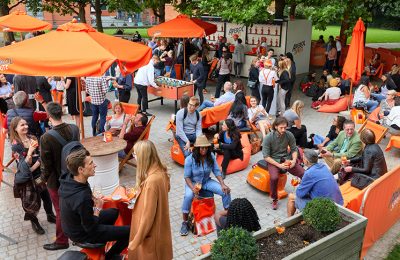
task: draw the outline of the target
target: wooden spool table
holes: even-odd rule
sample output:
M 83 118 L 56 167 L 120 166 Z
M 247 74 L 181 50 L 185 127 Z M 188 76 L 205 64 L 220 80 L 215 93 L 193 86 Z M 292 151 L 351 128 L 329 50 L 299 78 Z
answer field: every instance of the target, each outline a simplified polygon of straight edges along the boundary
M 119 173 L 118 168 L 119 164 L 118 157 L 118 151 L 123 150 L 126 146 L 126 141 L 118 138 L 114 137 L 112 141 L 105 143 L 103 140 L 103 136 L 92 137 L 83 139 L 82 142 L 83 145 L 90 153 L 96 166 L 95 172 L 95 176 L 89 178 L 88 181 L 91 186 L 98 185 L 102 186 L 102 191 L 103 195 L 110 195 L 119 185 Z

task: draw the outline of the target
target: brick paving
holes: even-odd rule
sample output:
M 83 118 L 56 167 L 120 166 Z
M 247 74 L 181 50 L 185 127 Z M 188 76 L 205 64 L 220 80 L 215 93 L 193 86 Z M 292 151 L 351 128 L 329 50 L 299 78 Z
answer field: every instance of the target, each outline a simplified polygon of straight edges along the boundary
M 162 160 L 167 164 L 171 178 L 171 190 L 169 194 L 170 214 L 174 255 L 175 259 L 191 259 L 200 254 L 199 248 L 203 244 L 211 243 L 216 237 L 216 232 L 204 237 L 194 237 L 191 233 L 186 237 L 180 237 L 179 232 L 181 224 L 181 207 L 184 191 L 183 168 L 175 163 L 170 158 L 169 151 L 171 144 L 168 140 L 172 135 L 165 131 L 166 124 L 174 110 L 173 101 L 165 100 L 162 107 L 159 101 L 151 102 L 149 112 L 154 113 L 156 117 L 151 130 L 150 138 L 156 145 Z M 0 232 L 19 242 L 15 246 L 0 238 L 0 259 L 57 259 L 65 250 L 47 251 L 42 248 L 43 244 L 51 242 L 55 239 L 55 225 L 47 222 L 44 210 L 41 210 L 38 216 L 40 222 L 47 233 L 40 236 L 33 231 L 29 222 L 23 220 L 23 212 L 20 199 L 14 199 L 11 188 L 3 184 L 0 189 Z M 261 152 L 251 157 L 249 166 L 243 171 L 227 176 L 225 181 L 232 191 L 232 198 L 245 197 L 251 201 L 258 213 L 262 228 L 273 226 L 273 219 L 286 217 L 286 199 L 280 201 L 279 210 L 272 211 L 270 204 L 271 200 L 267 195 L 246 184 L 246 177 L 252 165 L 262 158 Z M 300 93 L 295 93 L 293 99 L 300 98 L 305 101 L 306 107 L 304 113 L 304 122 L 307 126 L 309 134 L 314 133 L 325 134 L 328 130 L 334 115 L 318 113 L 310 108 L 311 99 Z M 121 184 L 135 183 L 135 169 L 127 165 L 120 175 Z M 394 149 L 386 154 L 389 170 L 395 166 L 395 158 L 399 158 L 400 150 Z M 90 118 L 85 118 L 85 130 L 86 136 L 90 136 Z M 7 141 L 5 151 L 5 163 L 10 159 L 10 146 Z M 222 209 L 222 202 L 220 196 L 215 196 L 217 210 Z M 5 181 L 13 183 L 12 173 L 4 172 Z M 373 259 L 381 259 L 383 255 L 369 254 L 366 258 Z M 383 243 L 380 248 L 390 245 L 396 239 L 391 239 Z M 294 191 L 288 180 L 286 187 L 288 192 Z M 381 146 L 383 150 L 389 140 L 387 138 L 382 141 Z M 131 102 L 136 102 L 135 90 Z M 69 117 L 65 116 L 66 122 L 72 122 Z M 113 101 L 113 93 L 109 93 L 109 98 Z M 214 87 L 210 86 L 209 90 L 214 93 Z M 396 225 L 399 234 L 400 225 Z M 70 249 L 78 249 L 71 246 Z

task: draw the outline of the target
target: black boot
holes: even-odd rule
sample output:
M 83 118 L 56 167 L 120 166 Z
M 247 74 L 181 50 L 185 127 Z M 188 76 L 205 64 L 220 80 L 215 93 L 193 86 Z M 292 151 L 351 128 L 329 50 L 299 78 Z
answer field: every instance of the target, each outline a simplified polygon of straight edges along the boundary
M 41 235 L 45 234 L 45 231 L 40 224 L 37 219 L 35 220 L 31 220 L 32 228 L 37 234 Z
M 55 217 L 54 213 L 49 213 L 51 214 L 47 214 L 47 221 L 50 223 L 56 224 L 56 215 Z
M 223 170 L 222 172 L 222 179 L 225 179 L 226 178 L 226 174 Z

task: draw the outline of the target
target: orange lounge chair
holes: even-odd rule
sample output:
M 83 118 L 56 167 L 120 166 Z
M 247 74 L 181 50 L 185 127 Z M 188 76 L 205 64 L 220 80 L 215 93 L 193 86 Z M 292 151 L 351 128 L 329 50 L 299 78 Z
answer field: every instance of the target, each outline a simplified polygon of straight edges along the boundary
M 358 131 L 358 133 L 360 133 L 365 129 L 369 129 L 374 132 L 375 136 L 375 143 L 379 143 L 388 131 L 388 128 L 385 127 L 381 125 L 379 125 L 369 120 L 365 120 L 365 121 L 361 127 Z
M 176 162 L 181 165 L 183 166 L 185 162 L 185 158 L 183 152 L 182 152 L 178 143 L 176 139 L 174 138 L 172 147 L 170 149 L 171 158 Z
M 132 115 L 136 115 L 139 109 L 139 105 L 137 104 L 133 104 L 121 102 L 122 107 L 126 115 L 127 114 Z
M 392 147 L 394 147 L 400 149 L 400 136 L 398 136 L 392 135 L 386 148 L 385 151 L 390 151 Z
M 355 108 L 352 108 L 350 112 L 350 117 L 352 121 L 356 124 L 363 124 L 366 120 L 366 114 L 363 110 Z
M 231 174 L 242 170 L 246 168 L 249 164 L 251 153 L 251 145 L 247 133 L 243 134 L 241 134 L 241 140 L 243 155 L 243 160 L 237 159 L 232 160 L 229 162 L 226 174 Z M 223 160 L 223 155 L 217 155 L 217 159 L 218 165 L 222 165 L 221 164 Z
M 249 173 L 247 177 L 247 183 L 259 190 L 265 192 L 270 193 L 270 176 L 267 168 L 267 164 L 265 160 L 260 160 L 257 164 L 253 166 L 252 170 Z M 284 189 L 286 184 L 287 178 L 287 174 L 281 174 L 279 175 L 278 186 L 278 198 L 281 199 L 287 197 L 288 193 Z
M 130 160 L 134 151 L 134 150 L 133 146 L 131 149 L 125 157 L 121 159 L 122 158 L 119 158 L 120 162 L 119 167 L 119 172 L 121 171 L 125 164 L 128 164 L 134 167 L 136 167 L 136 163 L 132 162 L 130 162 Z M 152 123 L 156 117 L 153 115 L 148 122 L 145 129 L 139 137 L 137 141 L 146 140 L 148 140 Z

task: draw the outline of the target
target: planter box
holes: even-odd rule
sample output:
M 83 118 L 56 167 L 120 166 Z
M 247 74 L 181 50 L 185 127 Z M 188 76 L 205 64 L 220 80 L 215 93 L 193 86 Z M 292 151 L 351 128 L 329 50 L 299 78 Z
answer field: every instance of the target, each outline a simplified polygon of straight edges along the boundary
M 338 205 L 340 211 L 344 216 L 344 220 L 351 222 L 347 226 L 307 246 L 302 249 L 291 254 L 284 258 L 285 260 L 294 259 L 298 260 L 303 259 L 311 260 L 312 259 L 318 260 L 322 259 L 326 260 L 330 259 L 335 260 L 341 259 L 352 260 L 359 260 L 360 258 L 365 230 L 367 223 L 367 218 L 355 213 L 352 211 Z M 276 229 L 273 227 L 268 229 L 255 232 L 253 235 L 257 240 L 268 236 L 276 232 Z M 303 220 L 302 214 L 297 214 L 287 219 L 282 225 L 286 227 L 289 227 Z M 211 253 L 207 253 L 196 258 L 197 260 L 204 259 L 211 259 Z

